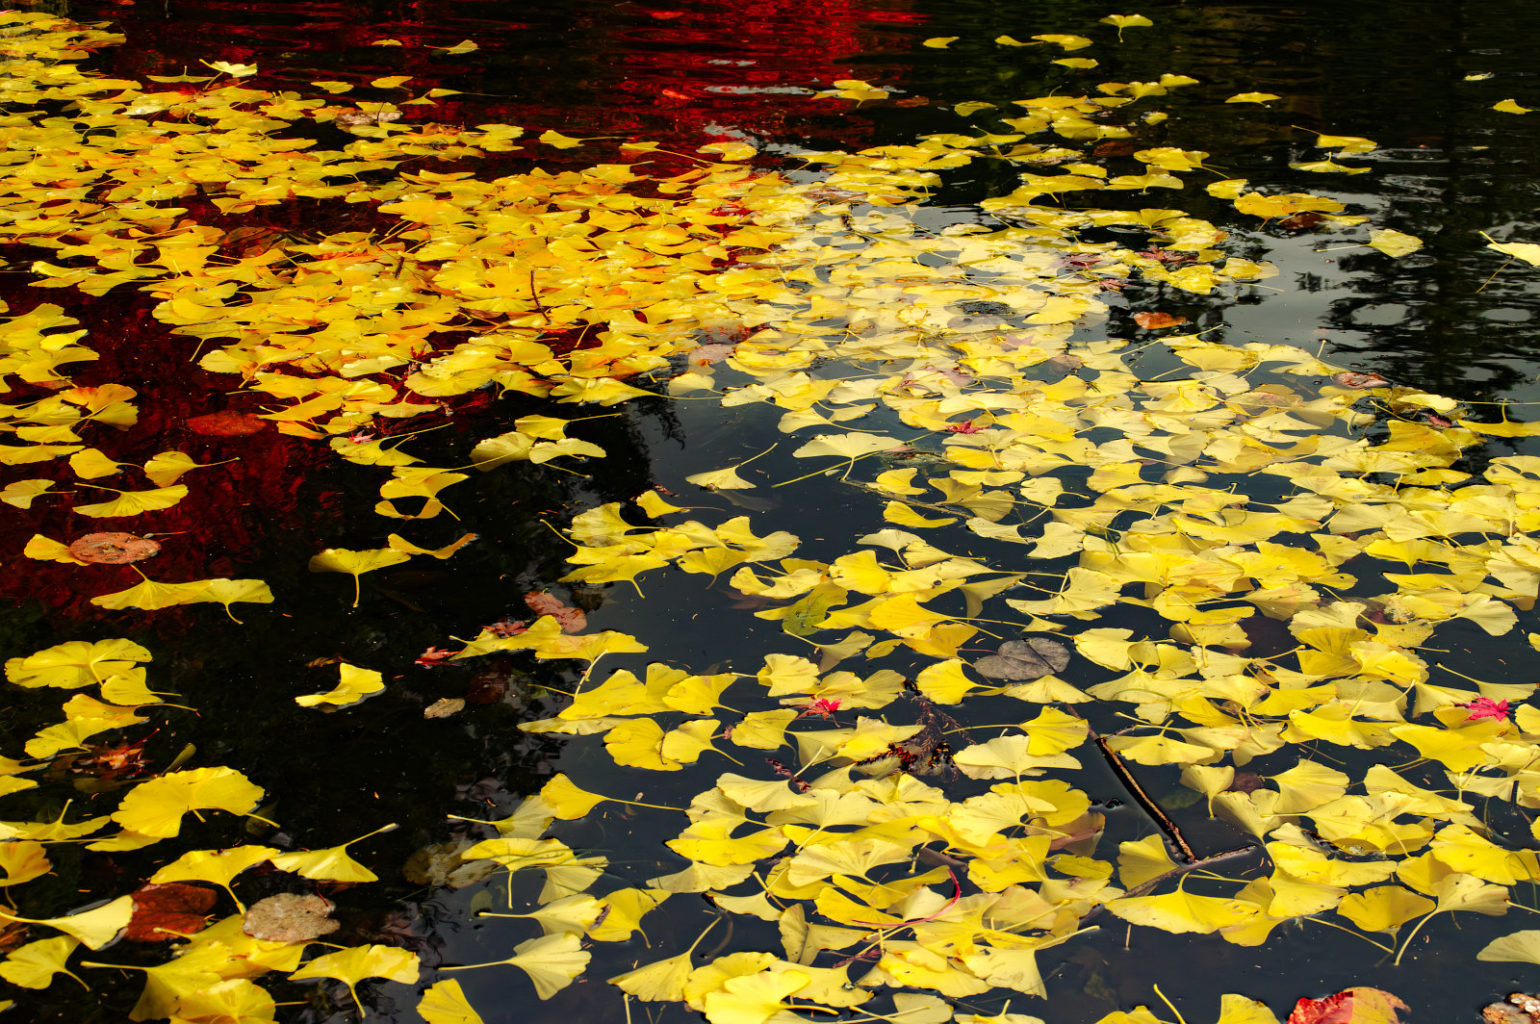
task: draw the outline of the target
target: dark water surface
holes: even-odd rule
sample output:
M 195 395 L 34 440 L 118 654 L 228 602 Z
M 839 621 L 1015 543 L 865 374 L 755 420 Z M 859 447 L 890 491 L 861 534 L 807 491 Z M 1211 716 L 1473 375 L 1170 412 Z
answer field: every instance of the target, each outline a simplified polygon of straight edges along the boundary
M 1481 230 L 1501 241 L 1539 241 L 1540 117 L 1492 111 L 1505 97 L 1540 108 L 1540 4 L 1520 2 L 1185 3 L 1157 0 L 1117 11 L 1100 2 L 804 2 L 516 3 L 499 0 L 263 4 L 140 0 L 50 6 L 80 20 L 115 22 L 129 39 L 91 66 L 122 74 L 174 74 L 205 59 L 259 64 L 258 85 L 310 91 L 309 81 L 414 74 L 413 86 L 461 89 L 432 111 L 436 120 L 690 142 L 748 136 L 769 149 L 877 145 L 991 124 L 990 111 L 962 118 L 950 109 L 964 100 L 996 102 L 1183 73 L 1201 81 L 1156 100 L 1170 116 L 1144 144 L 1206 150 L 1218 177 L 1248 177 L 1254 187 L 1326 193 L 1427 245 L 1402 261 L 1350 243 L 1368 231 L 1297 231 L 1247 218 L 1201 193 L 1202 179 L 1151 206 L 1178 206 L 1232 231 L 1234 253 L 1275 262 L 1282 273 L 1244 303 L 1149 288 L 1145 294 L 1234 344 L 1263 340 L 1321 350 L 1326 358 L 1469 402 L 1540 402 L 1540 271 L 1486 249 Z M 397 867 L 424 846 L 476 831 L 445 824 L 445 814 L 498 818 L 557 769 L 593 781 L 617 772 L 602 754 L 566 755 L 561 740 L 520 734 L 517 723 L 549 714 L 539 685 L 570 683 L 556 668 L 497 663 L 474 670 L 413 668 L 417 653 L 517 610 L 517 595 L 559 578 L 567 548 L 546 527 L 582 505 L 630 498 L 653 483 L 686 492 L 685 475 L 739 461 L 763 447 L 776 418 L 763 410 L 655 400 L 580 431 L 610 452 L 583 481 L 516 467 L 468 483 L 442 541 L 465 529 L 500 541 L 446 563 L 366 577 L 361 608 L 349 614 L 350 580 L 306 574 L 306 558 L 321 546 L 377 547 L 374 482 L 334 471 L 293 440 L 273 440 L 259 472 L 291 475 L 270 507 L 241 507 L 252 547 L 224 553 L 235 575 L 267 578 L 281 603 L 242 612 L 242 630 L 205 610 L 157 612 L 145 635 L 164 677 L 201 714 L 170 719 L 156 742 L 170 753 L 193 741 L 201 763 L 237 766 L 269 787 L 288 840 L 319 848 L 395 820 L 403 827 L 354 851 L 385 879 L 344 912 L 346 941 L 408 944 L 433 964 L 498 959 L 529 934 L 528 922 L 476 921 L 485 892 L 437 890 L 403 878 Z M 1194 1024 L 1214 1019 L 1220 992 L 1246 993 L 1283 1016 L 1296 998 L 1375 984 L 1408 1001 L 1414 1022 L 1475 1021 L 1478 1006 L 1512 989 L 1536 989 L 1534 970 L 1473 961 L 1489 938 L 1527 925 L 1518 911 L 1501 920 L 1438 917 L 1400 966 L 1323 925 L 1284 926 L 1256 950 L 1098 920 L 1102 930 L 1045 953 L 1050 1000 L 1013 999 L 1011 1011 L 1076 1024 L 1153 1000 L 1156 983 Z M 651 656 L 705 671 L 775 638 L 778 626 L 752 617 L 723 579 L 702 595 L 698 577 L 647 579 L 645 600 L 623 585 L 588 593 L 592 626 L 634 633 L 655 645 Z M 644 922 L 651 940 L 601 946 L 584 980 L 543 1005 L 511 968 L 458 976 L 487 1022 L 620 1021 L 620 1002 L 602 978 L 679 950 L 669 931 L 700 918 L 683 895 Z M 808 558 L 842 553 L 838 526 L 820 553 L 821 525 L 880 518 L 880 500 L 819 482 L 746 500 L 757 528 L 799 532 Z M 71 638 L 121 635 L 121 622 L 51 594 L 18 595 L 0 623 L 7 657 Z M 355 663 L 399 665 L 388 693 L 337 718 L 295 711 L 292 695 L 322 689 L 307 662 L 337 655 Z M 682 864 L 620 812 L 604 812 L 561 833 L 570 846 L 606 850 L 629 886 Z M 17 1020 L 120 1021 L 135 997 L 132 981 L 96 999 L 56 986 L 12 1011 Z M 437 465 L 534 407 L 511 401 L 468 412 L 411 450 Z M 954 173 L 933 204 L 955 219 L 982 218 L 970 204 L 1014 188 L 1016 167 L 979 161 Z M 1099 69 L 1074 72 L 993 39 L 1045 32 L 1096 34 Z M 1350 161 L 1373 170 L 1353 177 L 1291 171 L 1288 163 L 1321 159 L 1314 131 L 1371 137 L 1380 148 Z M 117 861 L 121 877 L 61 876 L 57 885 L 116 892 L 158 866 L 156 848 Z M 858 107 L 814 98 L 814 91 L 847 76 L 893 89 L 893 100 Z M 354 1011 L 297 984 L 278 997 L 311 1002 L 279 1010 L 284 1021 L 345 1020 Z M 415 996 L 403 986 L 378 984 L 369 1018 L 414 1022 Z M 1201 850 L 1235 846 L 1240 833 L 1204 818 L 1199 804 L 1180 818 Z M 478 695 L 462 717 L 424 724 L 421 706 L 451 695 Z M 1098 17 L 1138 11 L 1155 21 L 1113 45 Z M 733 934 L 731 949 L 780 948 L 773 927 L 752 921 Z M 1149 831 L 1128 806 L 1110 811 L 1107 846 Z M 195 840 L 213 846 L 240 840 L 239 826 L 187 823 Z M 1082 783 L 1095 799 L 1127 799 L 1110 773 Z M 764 480 L 797 475 L 794 459 L 755 463 Z M 648 1021 L 692 1020 L 683 1006 L 651 1004 Z M 1177 800 L 1176 771 L 1151 770 L 1152 788 Z M 1282 96 L 1264 107 L 1223 101 L 1252 90 Z M 178 386 L 210 394 L 225 385 L 191 373 Z M 480 49 L 459 57 L 432 52 L 469 37 Z M 606 789 L 619 793 L 638 773 L 621 770 Z M 935 36 L 960 37 L 944 51 L 919 45 Z M 1118 307 L 1101 337 L 1130 326 Z M 35 724 L 16 717 L 9 729 L 23 738 Z M 144 306 L 120 299 L 128 325 Z M 582 149 L 552 156 L 580 167 Z

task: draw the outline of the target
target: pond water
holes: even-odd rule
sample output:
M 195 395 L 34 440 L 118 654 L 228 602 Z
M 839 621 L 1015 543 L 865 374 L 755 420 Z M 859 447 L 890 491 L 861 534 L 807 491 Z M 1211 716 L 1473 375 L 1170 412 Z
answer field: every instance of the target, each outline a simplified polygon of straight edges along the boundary
M 520 730 L 560 711 L 572 690 L 657 660 L 695 673 L 756 672 L 769 654 L 811 656 L 851 630 L 802 635 L 759 613 L 777 605 L 730 583 L 733 573 L 646 572 L 628 581 L 565 585 L 574 515 L 651 491 L 713 526 L 746 515 L 755 535 L 795 533 L 797 558 L 832 564 L 891 521 L 874 472 L 935 467 L 940 442 L 856 462 L 854 471 L 791 454 L 816 431 L 787 432 L 781 407 L 668 388 L 668 377 L 704 368 L 718 389 L 749 394 L 764 377 L 743 364 L 674 363 L 632 381 L 653 394 L 618 404 L 566 404 L 486 387 L 447 397 L 439 415 L 359 426 L 396 435 L 429 426 L 403 448 L 429 466 L 467 467 L 470 449 L 527 416 L 559 416 L 606 457 L 474 470 L 443 497 L 451 513 L 420 521 L 376 516 L 383 471 L 338 460 L 322 431 L 222 436 L 186 426 L 201 413 L 270 411 L 282 403 L 198 367 L 204 349 L 153 315 L 160 297 L 123 286 L 100 296 L 31 287 L 40 247 L 11 244 L 2 294 L 13 315 L 51 301 L 82 322 L 100 359 L 70 376 L 138 391 L 138 425 L 94 444 L 124 464 L 173 448 L 224 468 L 191 474 L 179 507 L 106 526 L 159 536 L 152 579 L 264 579 L 275 602 L 104 612 L 88 599 L 135 584 L 137 569 L 26 560 L 21 551 L 35 534 L 67 540 L 98 526 L 47 500 L 6 512 L 3 653 L 13 659 L 64 641 L 129 637 L 154 652 L 149 689 L 178 694 L 148 728 L 104 734 L 143 753 L 144 766 L 106 772 L 77 753 L 53 760 L 36 789 L 4 795 L 8 822 L 108 814 L 128 785 L 176 767 L 231 766 L 267 790 L 258 812 L 279 827 L 219 813 L 185 820 L 175 840 L 121 852 L 52 851 L 55 872 L 13 891 L 23 916 L 46 917 L 129 892 L 184 851 L 261 843 L 283 850 L 331 847 L 392 822 L 399 827 L 350 849 L 380 880 L 351 887 L 259 866 L 236 884 L 245 904 L 278 892 L 323 892 L 338 905 L 337 945 L 386 944 L 421 957 L 420 983 L 369 981 L 359 988 L 370 1018 L 414 1022 L 422 988 L 453 976 L 485 1021 L 700 1019 L 679 1001 L 623 1002 L 605 978 L 683 952 L 710 921 L 724 919 L 695 956 L 782 950 L 784 925 L 680 893 L 646 916 L 638 932 L 584 945 L 594 960 L 576 983 L 537 1003 L 526 974 L 509 966 L 442 975 L 437 968 L 499 960 L 539 932 L 532 921 L 477 916 L 535 907 L 540 874 L 445 884 L 453 844 L 496 834 L 477 822 L 507 817 L 559 772 L 597 793 L 682 806 L 726 771 L 776 780 L 767 751 L 729 746 L 676 774 L 618 766 L 598 737 Z M 926 239 L 971 237 L 958 229 L 1047 228 L 1035 213 L 988 203 L 1064 162 L 1095 162 L 1113 176 L 1145 173 L 1134 152 L 1160 146 L 1207 154 L 1182 189 L 1048 194 L 1034 208 L 1176 209 L 1225 231 L 1224 256 L 1274 265 L 1277 275 L 1195 291 L 1133 275 L 1088 295 L 1107 307 L 1066 327 L 1067 359 L 1023 371 L 1049 391 L 1111 372 L 1106 339 L 1132 339 L 1128 379 L 1142 385 L 1195 372 L 1133 314 L 1167 312 L 1209 344 L 1293 347 L 1338 369 L 1381 375 L 1364 422 L 1319 424 L 1323 437 L 1399 439 L 1388 420 L 1435 426 L 1540 419 L 1540 295 L 1531 266 L 1487 246 L 1534 239 L 1540 115 L 1493 110 L 1503 99 L 1540 107 L 1530 41 L 1540 37 L 1540 8 L 1522 3 L 1191 4 L 1161 0 L 1118 12 L 1090 2 L 575 2 L 543 8 L 494 0 L 296 4 L 123 0 L 20 7 L 113 26 L 125 41 L 94 50 L 85 68 L 125 80 L 203 72 L 201 60 L 256 65 L 242 86 L 325 97 L 313 82 L 348 83 L 367 104 L 404 96 L 374 80 L 411 75 L 410 94 L 455 90 L 402 117 L 459 126 L 510 124 L 585 140 L 444 165 L 485 178 L 638 160 L 620 141 L 657 140 L 654 168 L 678 174 L 707 142 L 751 143 L 754 168 L 806 186 L 821 172 L 800 154 L 912 145 L 923 136 L 1009 134 L 1022 99 L 1095 93 L 1101 83 L 1156 83 L 1169 74 L 1198 80 L 1139 98 L 1133 138 L 1073 139 L 1079 154 L 1031 164 L 1003 156 L 1012 141 L 986 143 L 901 208 Z M 1341 925 L 1293 918 L 1256 946 L 1132 925 L 1099 912 L 1092 931 L 1038 951 L 1046 999 L 1001 987 L 940 992 L 960 1012 L 1088 1023 L 1143 1004 L 1169 1020 L 1154 985 L 1193 1023 L 1214 1019 L 1221 993 L 1244 993 L 1284 1017 L 1295 1001 L 1365 984 L 1390 991 L 1412 1006 L 1411 1020 L 1474 1020 L 1482 1003 L 1534 986 L 1531 966 L 1476 961 L 1476 950 L 1527 922 L 1507 915 L 1438 914 L 1397 959 Z M 587 631 L 631 634 L 651 649 L 607 656 L 594 673 L 514 651 L 462 664 L 423 664 L 424 651 L 457 649 L 489 623 L 533 618 L 523 595 L 544 589 L 586 612 Z M 640 888 L 689 864 L 670 847 L 681 819 L 608 802 L 547 834 L 608 863 L 593 892 Z M 1450 619 L 1421 652 L 1441 686 L 1531 686 L 1533 604 L 1513 599 L 1518 625 L 1503 635 Z M 140 997 L 139 974 L 99 968 L 13 995 L 15 1020 L 121 1021 Z M 1377 763 L 1432 791 L 1453 792 L 1442 762 L 1405 743 L 1370 750 L 1314 739 L 1253 763 L 1260 782 L 1307 758 L 1359 779 Z M 1071 853 L 1115 861 L 1119 844 L 1162 834 L 1103 757 L 1087 744 L 1071 777 L 1107 827 L 1099 841 L 1066 844 Z M 298 198 L 277 208 L 192 211 L 227 233 L 247 228 L 298 241 L 379 227 L 378 211 Z M 1174 764 L 1148 762 L 1133 770 L 1201 857 L 1255 841 L 1242 826 L 1214 818 Z M 796 239 L 811 252 L 908 235 L 842 192 Z M 1243 213 L 1208 185 L 1237 178 L 1253 191 L 1329 195 L 1363 226 Z M 478 535 L 450 557 L 412 559 L 355 580 L 306 568 L 322 549 L 379 550 L 393 532 L 433 549 Z M 279 1020 L 320 1022 L 357 1016 L 345 987 L 268 977 Z M 0 725 L 0 753 L 13 757 L 58 715 L 57 690 L 14 690 Z M 919 532 L 940 549 L 1023 573 L 1022 548 L 957 523 Z M 382 672 L 384 693 L 329 714 L 294 702 L 333 686 L 338 661 Z M 943 711 L 974 731 L 1040 714 L 1014 696 L 983 692 Z M 1493 800 L 1472 818 L 1509 850 L 1531 850 L 1531 805 Z M 1156 609 L 1127 601 L 1056 625 L 1167 636 Z M 1451 466 L 1478 475 L 1502 457 L 1538 454 L 1531 439 L 1494 432 L 1472 440 Z M 1183 249 L 1111 219 L 1083 230 L 1085 245 L 1159 251 L 1178 269 Z M 817 383 L 875 380 L 894 361 L 830 353 L 798 367 Z M 1377 596 L 1402 563 L 1359 556 L 1332 601 Z M 1365 173 L 1319 173 L 1296 166 L 1326 158 L 1316 134 L 1369 137 L 1373 150 L 1340 158 Z M 990 630 L 954 653 L 970 663 L 1034 618 L 990 603 Z M 1210 485 L 1281 505 L 1293 494 L 1282 477 L 1237 472 Z M 165 961 L 165 945 L 123 943 L 82 958 L 138 968 Z M 911 439 L 913 423 L 896 404 L 871 411 L 851 429 Z M 1128 696 L 1077 709 L 1106 734 L 1130 722 Z M 1004 298 L 956 311 L 1026 332 L 1024 313 Z M 1371 227 L 1417 236 L 1423 245 L 1399 259 L 1366 246 Z M 1082 691 L 1121 675 L 1082 656 L 1059 676 Z M 1271 618 L 1245 639 L 1271 657 L 1297 642 Z M 687 478 L 736 465 L 752 489 L 704 489 Z M 1267 857 L 1257 854 L 1215 868 L 1242 883 L 1268 875 Z M 741 345 L 752 333 L 732 323 L 704 326 L 694 342 Z M 1331 389 L 1330 374 L 1273 370 L 1255 379 Z M 1015 44 L 1042 33 L 1094 37 L 1087 49 Z M 947 655 L 898 648 L 896 667 L 909 676 Z M 866 301 L 880 324 L 882 300 L 827 298 L 830 326 Z M 1381 863 L 1407 852 L 1343 848 L 1332 863 Z M 860 100 L 818 94 L 855 78 L 887 94 Z M 1087 491 L 1091 469 L 1068 465 L 1044 477 Z M 1419 723 L 1450 702 L 1410 685 Z M 73 479 L 58 467 L 11 466 L 7 478 Z M 941 774 L 921 780 L 971 797 L 987 787 Z M 742 712 L 779 702 L 735 689 L 725 701 Z M 892 720 L 916 722 L 934 705 L 905 698 Z M 1192 890 L 1230 898 L 1239 886 L 1189 877 Z M 466 702 L 449 718 L 422 717 L 440 698 Z M 1098 19 L 1137 12 L 1154 24 L 1115 28 Z M 859 1020 L 864 1010 L 822 1010 L 797 1019 Z M 1529 877 L 1510 883 L 1515 904 L 1536 902 Z M 1415 923 L 1373 937 L 1398 950 Z M 1062 576 L 1075 557 L 1030 563 Z M 1093 273 L 1108 257 L 1058 263 Z M 1095 69 L 1053 63 L 1093 54 Z M 1043 236 L 1056 261 L 1075 251 Z

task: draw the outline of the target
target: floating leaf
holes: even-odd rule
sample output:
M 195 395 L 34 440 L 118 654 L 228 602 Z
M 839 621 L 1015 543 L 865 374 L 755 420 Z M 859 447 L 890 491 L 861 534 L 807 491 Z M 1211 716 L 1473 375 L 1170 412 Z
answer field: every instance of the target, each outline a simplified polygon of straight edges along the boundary
M 429 987 L 417 1005 L 417 1013 L 429 1024 L 484 1024 L 483 1020 L 471 1007 L 458 981 L 454 979 L 444 979 Z
M 155 540 L 127 533 L 109 532 L 85 534 L 70 543 L 68 551 L 72 557 L 82 562 L 105 564 L 121 564 L 140 561 L 152 557 L 160 551 L 161 545 Z
M 255 902 L 246 911 L 242 920 L 242 930 L 245 934 L 263 941 L 278 942 L 289 944 L 302 944 L 335 932 L 341 924 L 329 917 L 335 906 L 323 897 L 313 894 L 280 893 Z
M 254 809 L 264 794 L 264 789 L 249 782 L 242 773 L 226 767 L 206 767 L 176 772 L 142 782 L 128 792 L 110 817 L 125 828 L 147 836 L 168 837 L 179 834 L 182 816 L 213 808 L 242 816 Z
M 1417 250 L 1424 245 L 1420 238 L 1390 229 L 1380 229 L 1372 232 L 1369 246 L 1377 249 L 1394 258 L 1399 258 Z
M 973 663 L 974 669 L 986 676 L 1013 681 L 1030 681 L 1064 669 L 1070 662 L 1069 650 L 1062 644 L 1045 638 L 1033 637 L 1019 641 L 1009 641 L 1001 645 L 997 655 L 980 658 Z
M 415 984 L 420 974 L 419 960 L 416 954 L 403 949 L 381 945 L 356 946 L 315 957 L 289 976 L 292 981 L 313 978 L 329 978 L 344 981 L 361 1015 L 366 1013 L 357 993 L 356 986 L 367 978 L 378 977 L 405 984 Z
M 314 572 L 337 572 L 352 575 L 355 583 L 355 595 L 352 607 L 357 608 L 360 598 L 359 576 L 364 573 L 408 561 L 412 555 L 391 548 L 363 550 L 358 551 L 338 548 L 327 548 L 309 560 L 309 571 Z
M 173 485 L 145 491 L 119 492 L 117 498 L 105 502 L 74 506 L 73 511 L 79 514 L 98 518 L 131 516 L 174 507 L 189 493 L 184 485 Z
M 302 707 L 314 707 L 325 705 L 338 709 L 352 706 L 385 690 L 382 673 L 374 670 L 364 669 L 342 662 L 339 666 L 340 676 L 338 684 L 327 693 L 302 695 L 294 698 L 294 702 Z

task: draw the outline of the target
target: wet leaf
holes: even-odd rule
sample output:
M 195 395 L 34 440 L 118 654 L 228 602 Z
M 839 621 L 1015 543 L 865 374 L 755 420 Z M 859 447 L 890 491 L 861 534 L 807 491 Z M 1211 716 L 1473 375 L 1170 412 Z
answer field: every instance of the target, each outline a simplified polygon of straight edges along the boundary
M 381 945 L 366 945 L 353 947 L 315 957 L 289 976 L 292 981 L 313 978 L 328 978 L 343 981 L 361 1015 L 366 1011 L 358 996 L 356 986 L 366 979 L 378 977 L 408 985 L 416 983 L 420 974 L 419 960 L 416 954 L 403 949 Z
M 43 989 L 50 986 L 55 974 L 65 974 L 85 986 L 85 982 L 68 970 L 66 964 L 71 954 L 81 943 L 74 938 L 61 936 L 30 942 L 12 951 L 0 964 L 0 976 L 12 984 L 31 989 Z
M 458 981 L 454 979 L 444 979 L 427 988 L 417 1006 L 417 1012 L 429 1024 L 484 1024 L 483 1020 L 471 1007 Z
M 152 557 L 160 551 L 161 546 L 158 541 L 128 533 L 86 533 L 69 544 L 68 551 L 71 557 L 83 562 L 106 564 L 121 564 L 140 561 Z
M 1405 1003 L 1391 993 L 1371 987 L 1354 987 L 1321 999 L 1300 998 L 1288 1018 L 1286 1024 L 1399 1024 L 1398 1013 L 1409 1009 Z
M 242 920 L 242 932 L 259 940 L 289 944 L 303 944 L 336 931 L 341 925 L 329 916 L 335 908 L 331 902 L 320 896 L 312 894 L 281 893 L 255 902 L 246 911 Z
M 1070 662 L 1069 650 L 1060 642 L 1033 636 L 1025 640 L 1008 641 L 1000 646 L 998 654 L 978 659 L 973 664 L 975 670 L 986 676 L 1013 681 L 1029 681 L 1064 669 Z
M 202 930 L 217 899 L 217 893 L 204 887 L 173 882 L 165 884 L 149 883 L 132 893 L 133 913 L 123 936 L 130 941 L 151 943 L 173 941 Z
M 383 691 L 385 687 L 382 674 L 374 670 L 364 669 L 342 662 L 339 666 L 339 683 L 327 693 L 302 695 L 294 698 L 294 702 L 302 707 L 328 706 L 334 710 L 353 706 Z

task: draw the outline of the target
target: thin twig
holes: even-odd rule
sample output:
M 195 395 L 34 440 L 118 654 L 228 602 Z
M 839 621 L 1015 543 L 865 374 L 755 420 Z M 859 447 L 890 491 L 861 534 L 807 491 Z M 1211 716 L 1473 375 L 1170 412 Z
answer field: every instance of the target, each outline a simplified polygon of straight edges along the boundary
M 1145 791 L 1119 756 L 1110 747 L 1105 739 L 1093 732 L 1091 737 L 1107 762 L 1135 800 L 1149 815 L 1190 866 L 1198 859 L 1176 824 Z

